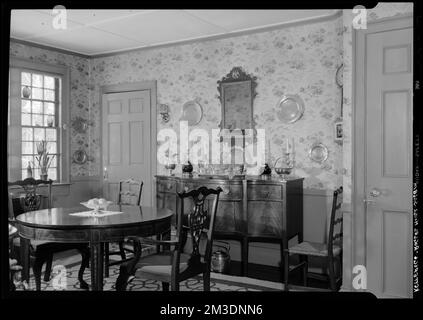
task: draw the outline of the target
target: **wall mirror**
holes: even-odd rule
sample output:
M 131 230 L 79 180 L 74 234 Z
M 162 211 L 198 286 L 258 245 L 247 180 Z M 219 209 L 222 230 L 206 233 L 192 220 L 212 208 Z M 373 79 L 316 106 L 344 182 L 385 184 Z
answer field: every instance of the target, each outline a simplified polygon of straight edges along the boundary
M 220 125 L 221 129 L 228 129 L 230 130 L 239 129 L 243 130 L 248 129 L 254 129 L 253 110 L 253 101 L 256 95 L 256 90 L 257 83 L 256 81 L 257 77 L 248 74 L 240 67 L 234 67 L 227 75 L 217 82 L 218 86 L 219 97 L 221 104 L 221 108 L 222 120 Z

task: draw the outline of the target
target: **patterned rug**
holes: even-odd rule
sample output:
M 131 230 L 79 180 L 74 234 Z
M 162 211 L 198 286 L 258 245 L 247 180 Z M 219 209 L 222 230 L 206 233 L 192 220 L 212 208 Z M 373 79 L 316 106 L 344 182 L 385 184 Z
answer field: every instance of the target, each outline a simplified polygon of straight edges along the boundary
M 67 252 L 56 254 L 54 258 L 51 279 L 47 282 L 43 281 L 44 271 L 43 267 L 41 286 L 41 290 L 51 291 L 62 290 L 81 291 L 77 277 L 81 259 L 80 255 L 75 251 L 67 251 Z M 283 283 L 267 281 L 252 278 L 226 275 L 212 272 L 210 285 L 211 291 L 278 291 L 283 290 Z M 133 278 L 129 283 L 127 287 L 127 291 L 162 291 L 161 282 L 148 279 Z M 180 291 L 203 291 L 203 287 L 202 276 L 186 280 L 180 283 Z M 119 274 L 119 265 L 109 267 L 109 278 L 104 278 L 103 291 L 114 291 L 116 280 Z M 88 267 L 84 273 L 83 279 L 89 284 L 91 283 L 91 273 Z M 35 290 L 35 281 L 31 268 L 29 286 L 29 290 Z M 150 248 L 146 247 L 143 251 L 143 255 L 147 255 L 153 253 L 155 249 L 154 247 Z M 116 245 L 111 243 L 111 250 L 117 250 Z M 120 259 L 115 256 L 110 256 L 111 260 Z M 22 286 L 16 290 L 23 290 Z
M 212 273 L 210 286 L 212 291 L 278 291 L 283 289 L 283 284 L 279 283 L 260 280 L 250 278 L 225 275 L 216 273 Z M 79 264 L 69 265 L 64 269 L 58 264 L 54 265 L 51 278 L 49 282 L 42 281 L 40 290 L 47 291 L 65 290 L 78 291 L 83 291 L 79 286 L 79 282 L 77 278 Z M 133 278 L 129 283 L 127 287 L 127 291 L 162 291 L 161 282 L 147 279 Z M 180 283 L 180 291 L 203 291 L 203 286 L 202 277 L 200 276 L 195 278 L 189 279 Z M 119 274 L 119 266 L 110 266 L 109 277 L 104 279 L 103 291 L 114 291 L 116 280 Z M 29 290 L 35 290 L 35 281 L 31 271 L 29 286 Z M 84 276 L 84 280 L 90 284 L 91 280 L 90 270 L 86 269 Z

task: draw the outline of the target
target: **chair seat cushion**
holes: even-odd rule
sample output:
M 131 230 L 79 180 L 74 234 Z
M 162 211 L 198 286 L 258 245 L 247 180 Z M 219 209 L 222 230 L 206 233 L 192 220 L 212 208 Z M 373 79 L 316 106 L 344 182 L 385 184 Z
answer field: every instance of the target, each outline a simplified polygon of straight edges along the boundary
M 301 254 L 315 256 L 320 256 L 324 257 L 328 256 L 328 252 L 327 245 L 325 244 L 305 241 L 300 243 L 289 248 L 289 253 L 297 254 Z M 333 248 L 333 255 L 336 256 L 340 254 L 341 250 L 342 249 L 338 246 L 334 245 Z
M 155 280 L 157 281 L 170 282 L 171 277 L 172 263 L 172 258 L 173 252 L 166 251 L 157 254 L 153 254 L 140 259 L 136 267 L 137 271 L 135 273 L 136 277 Z M 191 255 L 187 254 L 181 253 L 180 257 L 179 272 L 181 273 L 188 268 L 188 261 Z

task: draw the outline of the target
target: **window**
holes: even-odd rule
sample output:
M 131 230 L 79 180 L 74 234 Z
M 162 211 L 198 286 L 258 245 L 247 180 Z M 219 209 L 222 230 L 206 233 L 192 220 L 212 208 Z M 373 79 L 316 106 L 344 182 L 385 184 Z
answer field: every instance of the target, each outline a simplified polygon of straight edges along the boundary
M 47 149 L 50 156 L 48 160 L 50 164 L 48 171 L 48 177 L 53 180 L 57 180 L 58 175 L 58 163 L 60 163 L 60 154 L 57 147 L 58 138 L 57 131 L 57 114 L 56 110 L 60 109 L 60 78 L 42 74 L 27 72 L 21 72 L 21 126 L 22 164 L 22 179 L 27 178 L 27 168 L 29 164 L 33 169 L 33 178 L 40 179 L 40 170 L 39 165 L 36 159 L 37 153 L 37 146 L 42 140 L 46 141 Z
M 10 96 L 9 101 L 10 107 L 10 117 L 8 146 L 9 154 L 9 181 L 28 178 L 28 165 L 32 167 L 32 177 L 40 179 L 40 167 L 36 157 L 38 156 L 37 149 L 41 141 L 45 141 L 49 155 L 48 161 L 50 165 L 47 172 L 48 178 L 58 182 L 67 182 L 69 174 L 67 170 L 67 146 L 65 125 L 67 118 L 64 105 L 67 82 L 67 70 L 61 67 L 33 63 L 28 61 L 12 60 L 10 72 Z

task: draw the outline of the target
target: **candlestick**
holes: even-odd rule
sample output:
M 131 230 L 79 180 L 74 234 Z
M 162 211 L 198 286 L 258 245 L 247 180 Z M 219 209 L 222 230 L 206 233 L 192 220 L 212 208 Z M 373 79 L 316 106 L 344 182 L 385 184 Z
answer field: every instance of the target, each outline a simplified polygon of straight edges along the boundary
M 286 153 L 289 153 L 289 140 L 290 139 L 286 138 Z

